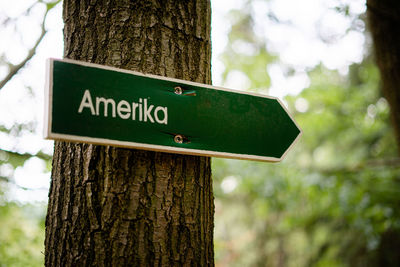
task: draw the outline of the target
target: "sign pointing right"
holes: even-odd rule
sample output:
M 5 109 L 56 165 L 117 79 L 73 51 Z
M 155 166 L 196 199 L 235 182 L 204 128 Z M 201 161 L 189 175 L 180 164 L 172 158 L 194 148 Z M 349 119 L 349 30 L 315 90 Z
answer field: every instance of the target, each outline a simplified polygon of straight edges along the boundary
M 50 139 L 83 142 L 176 153 L 267 161 L 280 161 L 292 145 L 301 136 L 301 131 L 278 99 L 257 94 L 220 88 L 208 85 L 134 72 L 83 62 L 68 60 L 49 60 L 49 68 L 45 136 Z
M 206 117 L 200 124 L 206 124 L 211 138 L 214 131 L 214 137 L 206 141 L 215 149 L 216 147 L 220 151 L 232 152 L 242 154 L 244 158 L 265 161 L 281 161 L 289 149 L 301 135 L 301 131 L 282 104 L 277 98 L 263 96 L 250 93 L 236 92 L 222 92 L 214 90 L 207 91 L 207 98 L 212 100 L 213 110 L 209 110 L 205 107 L 201 106 L 199 110 L 204 110 Z

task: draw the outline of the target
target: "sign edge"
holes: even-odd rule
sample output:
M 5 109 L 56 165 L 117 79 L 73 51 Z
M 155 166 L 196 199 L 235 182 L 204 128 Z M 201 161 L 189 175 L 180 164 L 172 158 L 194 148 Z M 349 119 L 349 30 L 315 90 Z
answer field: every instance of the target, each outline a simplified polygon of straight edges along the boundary
M 221 152 L 205 150 L 186 148 L 182 148 L 170 146 L 160 145 L 156 145 L 141 143 L 125 141 L 121 141 L 104 138 L 89 137 L 85 136 L 80 136 L 50 132 L 49 134 L 49 138 L 56 140 L 68 141 L 82 143 L 82 142 L 100 145 L 107 145 L 126 148 L 142 149 L 160 152 L 173 153 L 188 155 L 204 156 L 213 157 L 218 157 L 236 159 L 243 159 L 266 162 L 279 162 L 281 158 L 268 157 L 245 154 L 241 154 L 225 152 Z
M 52 123 L 52 101 L 53 95 L 52 97 L 53 79 L 53 69 L 54 59 L 50 58 L 46 60 L 46 73 L 45 90 L 44 103 L 45 101 L 44 116 L 44 123 L 43 134 L 45 139 L 50 139 Z
M 216 90 L 229 92 L 234 93 L 254 96 L 263 98 L 274 99 L 278 99 L 277 97 L 273 96 L 266 95 L 258 93 L 238 90 L 236 89 L 232 89 L 206 84 L 185 80 L 163 76 L 145 73 L 109 66 L 99 64 L 76 60 L 69 59 L 65 59 L 49 58 L 52 62 L 56 61 L 69 63 L 83 66 L 90 67 L 107 70 L 120 72 L 128 74 L 131 74 L 143 77 L 145 77 L 173 82 L 186 84 L 188 85 L 200 87 L 208 89 L 212 89 Z

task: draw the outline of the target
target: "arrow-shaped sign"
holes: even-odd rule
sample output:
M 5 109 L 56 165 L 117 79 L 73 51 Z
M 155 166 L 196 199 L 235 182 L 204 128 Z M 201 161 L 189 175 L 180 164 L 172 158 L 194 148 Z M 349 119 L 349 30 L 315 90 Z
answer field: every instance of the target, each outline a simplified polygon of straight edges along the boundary
M 83 142 L 185 154 L 269 161 L 280 161 L 302 132 L 277 98 L 257 94 L 232 90 L 191 82 L 135 72 L 78 61 L 49 59 L 46 91 L 46 110 L 45 137 L 50 139 Z

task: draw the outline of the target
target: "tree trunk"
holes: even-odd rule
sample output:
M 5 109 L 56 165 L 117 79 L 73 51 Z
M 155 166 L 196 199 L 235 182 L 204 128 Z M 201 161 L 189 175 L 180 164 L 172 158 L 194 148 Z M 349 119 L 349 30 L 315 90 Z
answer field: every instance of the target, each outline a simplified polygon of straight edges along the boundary
M 55 142 L 52 176 L 46 222 L 45 266 L 214 266 L 213 237 L 213 218 L 214 210 L 210 163 L 210 157 L 189 156 L 64 142 Z M 68 58 L 209 84 L 211 80 L 210 62 L 211 58 L 210 23 L 211 10 L 209 0 L 129 1 L 84 1 L 64 0 L 64 56 Z
M 369 25 L 370 30 L 372 34 L 376 59 L 377 64 L 380 70 L 381 75 L 383 92 L 391 108 L 391 115 L 397 141 L 399 154 L 400 154 L 400 26 L 400 2 L 397 0 L 368 0 L 367 2 Z
M 390 106 L 391 112 L 391 116 L 398 146 L 398 152 L 400 156 L 400 26 L 400 2 L 397 0 L 367 0 L 367 11 L 369 27 L 372 34 L 376 61 L 380 71 L 382 83 L 382 90 Z M 400 262 L 399 250 L 400 240 L 400 232 L 396 229 L 390 228 L 381 234 L 381 240 L 376 252 L 374 260 L 371 266 L 399 266 Z

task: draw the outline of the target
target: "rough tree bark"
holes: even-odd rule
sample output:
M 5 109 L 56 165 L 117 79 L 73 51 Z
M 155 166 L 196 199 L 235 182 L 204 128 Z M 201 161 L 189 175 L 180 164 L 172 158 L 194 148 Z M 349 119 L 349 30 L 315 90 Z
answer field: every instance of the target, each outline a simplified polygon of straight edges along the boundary
M 400 156 L 400 26 L 400 2 L 397 0 L 367 0 L 367 13 L 370 30 L 372 34 L 374 47 L 375 57 L 376 62 L 380 70 L 383 92 L 390 106 L 392 121 L 398 146 L 398 152 Z M 376 253 L 374 261 L 370 266 L 400 266 L 400 256 L 399 252 L 400 236 L 399 230 L 390 228 L 381 234 L 381 238 L 379 246 Z
M 382 85 L 383 92 L 391 108 L 391 115 L 397 141 L 399 154 L 400 154 L 400 2 L 397 0 L 367 0 L 367 12 L 369 23 L 369 27 L 372 34 L 374 46 L 376 61 L 381 73 Z
M 213 238 L 213 216 L 214 210 L 210 163 L 210 158 L 125 149 L 103 146 L 62 142 L 56 142 L 55 147 L 48 210 L 46 221 L 45 256 L 45 266 L 207 266 L 214 265 Z M 64 56 L 68 58 L 204 83 L 211 83 L 210 62 L 211 56 L 210 23 L 211 12 L 209 0 L 196 0 L 190 1 L 178 0 L 128 1 L 119 0 L 87 1 L 64 0 L 63 18 L 65 23 L 64 34 L 65 49 Z

